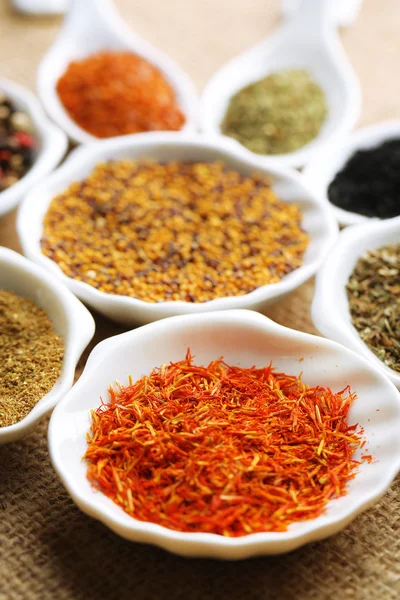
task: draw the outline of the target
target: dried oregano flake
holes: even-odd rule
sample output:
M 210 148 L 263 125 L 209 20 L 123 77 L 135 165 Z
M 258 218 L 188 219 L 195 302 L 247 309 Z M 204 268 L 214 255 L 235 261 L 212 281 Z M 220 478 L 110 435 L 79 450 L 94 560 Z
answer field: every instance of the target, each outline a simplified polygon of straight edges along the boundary
M 381 247 L 368 252 L 359 259 L 347 285 L 347 291 L 352 321 L 361 338 L 385 365 L 400 373 L 400 243 Z
M 293 69 L 276 72 L 239 90 L 231 99 L 226 113 L 221 125 L 221 129 L 224 134 L 235 139 L 253 152 L 260 154 L 281 154 L 296 151 L 314 139 L 318 134 L 327 116 L 327 106 L 324 93 L 318 84 L 314 81 L 306 70 L 299 70 Z

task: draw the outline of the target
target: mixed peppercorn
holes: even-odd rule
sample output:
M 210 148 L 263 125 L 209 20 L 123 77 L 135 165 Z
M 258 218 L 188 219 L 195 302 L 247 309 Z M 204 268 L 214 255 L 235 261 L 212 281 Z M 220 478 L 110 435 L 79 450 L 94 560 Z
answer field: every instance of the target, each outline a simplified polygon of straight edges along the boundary
M 37 144 L 34 134 L 34 128 L 30 117 L 24 112 L 18 110 L 13 103 L 4 93 L 0 91 L 0 191 L 2 191 L 15 183 L 23 177 L 32 166 L 35 156 L 35 151 Z

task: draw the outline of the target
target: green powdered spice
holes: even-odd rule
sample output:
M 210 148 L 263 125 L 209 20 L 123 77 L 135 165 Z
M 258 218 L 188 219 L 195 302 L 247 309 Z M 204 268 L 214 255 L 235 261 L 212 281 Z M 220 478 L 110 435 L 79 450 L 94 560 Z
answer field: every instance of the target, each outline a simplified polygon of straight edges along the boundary
M 12 425 L 27 416 L 38 401 L 51 390 L 60 375 L 64 351 L 61 337 L 54 332 L 52 324 L 44 310 L 38 307 L 32 300 L 20 297 L 9 291 L 0 290 L 0 427 Z
M 260 154 L 282 154 L 295 151 L 307 144 L 317 136 L 327 116 L 327 108 L 325 96 L 322 90 L 311 78 L 308 72 L 304 70 L 286 70 L 273 73 L 262 79 L 243 88 L 231 98 L 228 109 L 221 125 L 222 133 L 237 140 L 251 151 Z
M 359 259 L 349 279 L 347 291 L 352 322 L 364 342 L 384 364 L 395 371 L 400 372 L 400 244 L 394 244 L 378 248 L 367 253 Z

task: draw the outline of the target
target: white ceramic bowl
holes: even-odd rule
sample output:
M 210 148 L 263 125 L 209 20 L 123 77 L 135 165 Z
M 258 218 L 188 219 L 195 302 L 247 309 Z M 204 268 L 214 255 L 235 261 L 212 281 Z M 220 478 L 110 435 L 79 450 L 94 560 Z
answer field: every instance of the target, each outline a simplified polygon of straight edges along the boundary
M 329 202 L 327 193 L 329 185 L 356 151 L 373 148 L 392 138 L 400 138 L 400 120 L 391 120 L 372 125 L 359 129 L 343 140 L 337 141 L 326 147 L 320 153 L 315 154 L 304 170 L 303 175 L 313 190 L 331 206 L 338 222 L 344 226 L 358 224 L 376 220 L 372 218 L 339 208 Z
M 346 284 L 359 258 L 368 251 L 385 245 L 395 243 L 400 244 L 400 217 L 381 221 L 374 221 L 360 225 L 350 227 L 341 232 L 337 242 L 332 248 L 322 267 L 317 274 L 315 291 L 312 306 L 312 318 L 315 326 L 323 335 L 340 343 L 364 356 L 393 382 L 400 390 L 400 374 L 386 366 L 368 347 L 361 339 L 357 331 L 352 324 L 346 292 Z
M 83 129 L 71 119 L 59 98 L 56 88 L 58 81 L 72 61 L 81 60 L 100 51 L 129 51 L 143 57 L 159 68 L 176 92 L 177 101 L 187 120 L 181 131 L 196 131 L 198 123 L 198 96 L 193 83 L 185 72 L 168 56 L 132 31 L 118 14 L 111 0 L 70 0 L 71 5 L 58 37 L 46 54 L 39 65 L 37 80 L 38 94 L 48 114 L 75 142 L 85 144 L 93 142 L 98 139 Z
M 264 554 L 275 554 L 290 551 L 304 544 L 336 533 L 382 496 L 400 468 L 400 394 L 389 380 L 376 368 L 363 358 L 335 342 L 286 328 L 253 311 L 233 310 L 205 314 L 180 316 L 166 319 L 103 341 L 91 353 L 83 374 L 77 383 L 55 408 L 49 427 L 49 446 L 52 463 L 74 501 L 84 512 L 101 521 L 121 536 L 134 541 L 155 544 L 180 555 L 235 559 Z M 368 452 L 377 460 L 370 464 L 362 462 L 354 479 L 350 482 L 346 496 L 330 501 L 325 514 L 315 519 L 292 524 L 286 532 L 257 533 L 234 539 L 207 533 L 181 533 L 151 523 L 135 520 L 100 492 L 93 489 L 87 479 L 85 463 L 82 459 L 86 448 L 86 433 L 91 425 L 89 411 L 100 406 L 100 396 L 107 400 L 109 385 L 118 380 L 126 386 L 129 374 L 136 380 L 160 364 L 183 359 L 189 346 L 198 364 L 207 364 L 221 355 L 228 363 L 245 367 L 264 366 L 271 361 L 278 370 L 297 375 L 302 371 L 304 382 L 312 386 L 318 385 L 329 386 L 337 392 L 349 384 L 358 397 L 349 412 L 349 423 L 358 423 L 365 428 Z M 361 450 L 354 456 L 360 459 Z
M 0 217 L 15 208 L 24 194 L 39 180 L 53 170 L 65 154 L 67 147 L 67 139 L 64 133 L 47 119 L 36 97 L 27 89 L 6 79 L 0 78 L 0 88 L 15 104 L 17 108 L 27 113 L 32 120 L 35 130 L 35 134 L 38 140 L 38 152 L 32 167 L 18 182 L 0 193 Z
M 44 266 L 61 279 L 74 293 L 88 304 L 111 319 L 128 324 L 141 324 L 172 315 L 230 308 L 244 308 L 261 309 L 298 287 L 314 274 L 337 235 L 337 226 L 328 207 L 306 189 L 299 173 L 283 168 L 269 168 L 258 163 L 256 159 L 244 158 L 237 152 L 237 144 L 221 137 L 214 139 L 193 135 L 174 133 L 149 133 L 105 140 L 89 146 L 78 148 L 54 174 L 44 180 L 27 195 L 19 212 L 17 223 L 19 238 L 26 256 Z M 42 254 L 40 246 L 44 216 L 53 197 L 62 191 L 72 182 L 85 178 L 99 161 L 128 157 L 133 158 L 148 157 L 161 161 L 178 160 L 194 160 L 205 161 L 222 160 L 228 167 L 249 175 L 257 171 L 271 176 L 274 189 L 283 201 L 299 203 L 303 213 L 303 226 L 310 236 L 310 243 L 304 258 L 304 264 L 278 283 L 263 286 L 246 295 L 216 299 L 203 303 L 193 303 L 178 301 L 151 303 L 129 297 L 106 294 L 85 283 L 66 277 L 56 263 Z
M 43 269 L 29 261 L 17 253 L 6 248 L 0 247 L 0 290 L 7 290 L 32 300 L 46 311 L 54 326 L 55 331 L 62 337 L 65 351 L 61 374 L 58 380 L 50 392 L 45 395 L 34 407 L 28 415 L 16 424 L 0 428 L 0 444 L 14 441 L 28 434 L 37 424 L 41 418 L 51 411 L 60 399 L 72 386 L 77 363 L 83 351 L 93 336 L 95 328 L 94 320 L 89 312 L 69 290 Z

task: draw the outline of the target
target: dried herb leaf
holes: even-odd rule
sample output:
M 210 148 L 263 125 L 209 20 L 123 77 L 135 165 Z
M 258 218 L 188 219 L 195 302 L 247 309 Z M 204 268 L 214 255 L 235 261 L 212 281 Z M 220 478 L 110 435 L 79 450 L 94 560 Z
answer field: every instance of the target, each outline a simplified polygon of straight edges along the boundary
M 235 139 L 252 151 L 259 154 L 278 154 L 292 152 L 302 147 L 316 137 L 327 115 L 327 107 L 324 93 L 318 84 L 314 82 L 306 70 L 283 70 L 272 74 L 243 88 L 231 98 L 225 117 L 221 125 L 221 129 L 224 134 Z
M 347 285 L 347 291 L 352 321 L 361 338 L 385 365 L 400 373 L 400 244 L 393 244 L 370 251 L 359 259 Z

